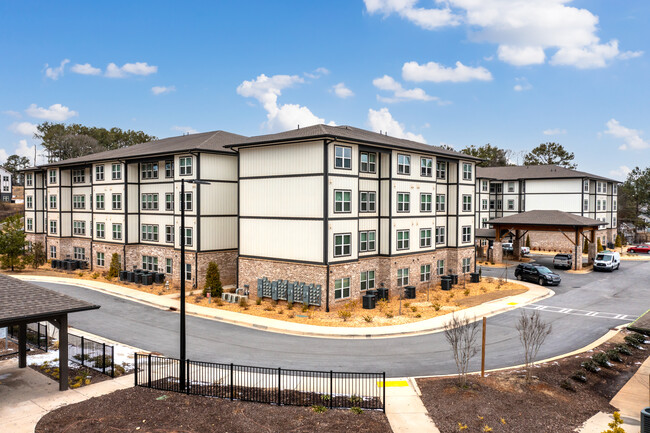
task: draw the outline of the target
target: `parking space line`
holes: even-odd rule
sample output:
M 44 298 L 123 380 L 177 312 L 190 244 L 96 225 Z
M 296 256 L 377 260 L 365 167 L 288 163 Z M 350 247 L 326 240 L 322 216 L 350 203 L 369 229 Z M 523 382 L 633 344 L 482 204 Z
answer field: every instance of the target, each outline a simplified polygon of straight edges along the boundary
M 574 315 L 614 320 L 630 321 L 636 319 L 635 316 L 617 313 L 581 310 L 561 307 L 532 304 L 521 307 L 526 309 L 540 311 L 563 314 Z

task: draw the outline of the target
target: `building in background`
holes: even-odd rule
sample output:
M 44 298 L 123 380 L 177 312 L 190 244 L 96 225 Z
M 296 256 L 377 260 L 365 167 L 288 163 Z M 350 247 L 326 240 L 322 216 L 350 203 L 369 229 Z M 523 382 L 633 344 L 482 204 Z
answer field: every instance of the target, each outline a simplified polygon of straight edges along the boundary
M 12 198 L 12 177 L 11 173 L 4 168 L 0 167 L 0 201 L 5 202 L 11 202 Z

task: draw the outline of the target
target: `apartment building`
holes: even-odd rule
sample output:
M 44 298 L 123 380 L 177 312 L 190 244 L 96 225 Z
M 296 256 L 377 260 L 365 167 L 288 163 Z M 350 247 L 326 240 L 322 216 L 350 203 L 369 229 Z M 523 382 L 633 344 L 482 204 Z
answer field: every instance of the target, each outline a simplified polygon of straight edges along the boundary
M 48 259 L 72 258 L 87 261 L 91 269 L 101 271 L 108 270 L 113 253 L 118 253 L 123 269 L 144 269 L 168 273 L 172 282 L 180 281 L 180 200 L 184 200 L 186 212 L 186 267 L 182 273 L 184 278 L 195 286 L 203 284 L 207 262 L 214 261 L 219 263 L 223 284 L 234 284 L 236 279 L 237 235 L 237 154 L 224 145 L 240 142 L 245 137 L 221 131 L 169 138 L 39 166 L 25 171 L 25 228 L 27 241 L 44 243 Z M 180 196 L 181 181 L 185 182 L 185 197 Z M 209 184 L 192 184 L 197 178 Z
M 396 294 L 398 289 L 407 285 L 423 286 L 444 274 L 474 271 L 474 226 L 475 164 L 478 159 L 452 151 L 347 126 L 316 125 L 282 133 L 249 138 L 231 146 L 239 155 L 239 284 L 255 288 L 259 279 L 299 281 L 322 287 L 323 306 L 327 308 L 359 297 L 366 290 L 384 285 Z
M 553 165 L 533 166 L 477 167 L 476 198 L 477 208 L 475 224 L 477 228 L 489 228 L 488 220 L 531 210 L 558 210 L 596 219 L 603 222 L 596 234 L 603 244 L 615 241 L 617 230 L 617 192 L 619 182 L 601 176 Z M 529 232 L 532 246 L 545 249 L 564 250 L 573 250 L 573 245 L 561 233 Z
M 0 167 L 0 201 L 6 202 L 10 202 L 12 199 L 12 178 L 11 173 L 4 168 Z

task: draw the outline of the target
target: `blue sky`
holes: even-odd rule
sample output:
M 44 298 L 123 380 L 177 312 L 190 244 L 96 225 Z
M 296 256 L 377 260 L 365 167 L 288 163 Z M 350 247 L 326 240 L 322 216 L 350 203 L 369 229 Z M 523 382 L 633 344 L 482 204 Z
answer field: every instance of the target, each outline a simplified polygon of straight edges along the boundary
M 33 157 L 33 127 L 44 120 L 141 130 L 162 138 L 188 131 L 226 130 L 245 135 L 257 135 L 320 122 L 351 125 L 435 144 L 446 143 L 458 149 L 468 145 L 490 144 L 513 150 L 513 161 L 541 142 L 557 141 L 576 154 L 579 169 L 619 178 L 636 165 L 647 166 L 650 162 L 650 92 L 649 31 L 650 2 L 639 0 L 614 1 L 526 0 L 408 0 L 252 1 L 214 2 L 55 2 L 5 1 L 0 4 L 0 160 L 15 152 Z

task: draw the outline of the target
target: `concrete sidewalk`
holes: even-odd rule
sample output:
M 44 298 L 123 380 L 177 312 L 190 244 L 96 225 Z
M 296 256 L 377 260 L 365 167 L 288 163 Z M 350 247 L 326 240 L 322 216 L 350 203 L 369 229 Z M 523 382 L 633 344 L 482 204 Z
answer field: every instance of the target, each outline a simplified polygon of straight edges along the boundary
M 242 326 L 250 327 L 267 331 L 312 337 L 353 339 L 384 338 L 427 334 L 441 331 L 449 319 L 448 315 L 406 324 L 361 328 L 320 326 L 284 321 L 187 303 L 186 312 L 193 315 Z M 179 309 L 180 303 L 179 299 L 172 299 L 166 296 L 160 296 L 108 283 L 62 277 L 21 275 L 14 277 L 27 281 L 36 281 L 74 285 L 100 291 L 167 310 L 171 308 Z M 473 307 L 458 311 L 457 316 L 481 319 L 536 302 L 554 295 L 553 291 L 547 288 L 524 282 L 517 282 L 529 288 L 529 292 L 492 301 Z
M 441 433 L 430 417 L 426 408 L 420 398 L 420 391 L 414 378 L 398 378 L 386 380 L 386 415 L 394 433 Z

